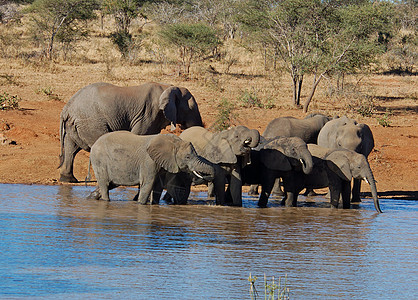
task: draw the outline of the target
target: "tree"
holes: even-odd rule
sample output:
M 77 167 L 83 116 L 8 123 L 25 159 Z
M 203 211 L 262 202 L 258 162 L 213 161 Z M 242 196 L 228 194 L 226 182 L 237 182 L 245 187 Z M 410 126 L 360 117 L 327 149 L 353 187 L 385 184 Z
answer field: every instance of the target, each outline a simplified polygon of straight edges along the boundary
M 94 0 L 35 0 L 29 8 L 28 12 L 36 12 L 36 15 L 33 16 L 33 20 L 37 31 L 46 36 L 47 44 L 45 51 L 47 58 L 52 59 L 53 55 L 54 43 L 56 38 L 61 41 L 72 42 L 77 35 L 82 35 L 86 33 L 85 25 L 82 21 L 93 19 L 96 17 L 94 10 L 98 8 L 98 3 Z
M 190 67 L 193 62 L 198 59 L 204 59 L 204 56 L 216 49 L 221 43 L 214 29 L 202 23 L 191 24 L 183 23 L 173 24 L 165 25 L 161 30 L 159 34 L 166 42 L 177 47 L 180 53 L 180 58 L 183 66 L 184 74 L 190 74 Z
M 379 43 L 378 36 L 390 32 L 391 20 L 391 4 L 387 2 L 376 2 L 364 0 L 329 1 L 313 0 L 290 0 L 276 1 L 268 0 L 260 1 L 250 0 L 243 6 L 242 13 L 239 17 L 241 22 L 254 39 L 268 48 L 270 52 L 278 55 L 284 63 L 293 83 L 293 103 L 299 107 L 304 74 L 314 74 L 314 79 L 310 93 L 303 106 L 305 112 L 306 112 L 318 85 L 325 76 L 339 69 L 354 70 L 370 63 L 379 49 Z
M 113 42 L 113 43 L 117 45 L 123 57 L 127 57 L 128 54 L 132 47 L 134 42 L 132 35 L 130 31 L 131 22 L 139 16 L 145 17 L 145 15 L 141 14 L 140 8 L 148 1 L 146 0 L 102 0 L 102 4 L 104 11 L 108 14 L 113 15 L 116 25 L 116 29 L 110 36 Z

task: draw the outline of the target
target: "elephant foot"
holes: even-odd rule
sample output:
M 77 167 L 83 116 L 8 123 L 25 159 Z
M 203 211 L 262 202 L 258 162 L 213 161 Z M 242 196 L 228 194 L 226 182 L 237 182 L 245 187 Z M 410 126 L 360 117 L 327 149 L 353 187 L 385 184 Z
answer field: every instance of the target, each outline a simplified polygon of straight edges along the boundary
M 101 196 L 98 190 L 94 190 L 96 191 L 91 192 L 89 196 L 88 195 L 87 199 L 99 200 L 101 197 Z
M 60 182 L 76 183 L 80 182 L 72 175 L 69 175 L 61 174 L 60 177 Z

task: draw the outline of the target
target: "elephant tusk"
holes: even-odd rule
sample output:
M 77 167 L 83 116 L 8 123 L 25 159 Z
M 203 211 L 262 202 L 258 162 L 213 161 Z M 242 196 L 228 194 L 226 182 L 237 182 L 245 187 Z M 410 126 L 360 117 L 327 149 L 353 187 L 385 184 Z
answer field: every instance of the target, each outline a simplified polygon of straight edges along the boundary
M 251 143 L 252 139 L 250 138 L 244 141 L 244 145 L 249 145 Z
M 193 170 L 193 174 L 195 174 L 198 178 L 203 179 L 204 179 L 198 172 L 194 171 Z
M 366 183 L 370 184 L 366 177 L 363 178 L 363 179 Z
M 305 166 L 305 162 L 301 159 L 299 160 L 303 166 Z

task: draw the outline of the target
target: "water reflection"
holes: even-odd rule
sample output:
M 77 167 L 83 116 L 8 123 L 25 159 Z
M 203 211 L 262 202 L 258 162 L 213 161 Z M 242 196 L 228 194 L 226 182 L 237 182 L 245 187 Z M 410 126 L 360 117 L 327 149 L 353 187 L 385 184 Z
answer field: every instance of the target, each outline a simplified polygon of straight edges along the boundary
M 340 210 L 327 208 L 326 199 L 315 199 L 315 204 L 302 199 L 302 208 L 282 208 L 273 200 L 269 209 L 258 209 L 254 198 L 244 196 L 244 208 L 218 207 L 204 200 L 203 195 L 193 194 L 188 206 L 142 206 L 130 201 L 92 201 L 85 198 L 94 188 L 75 186 L 46 186 L 0 185 L 0 227 L 2 231 L 0 243 L 0 297 L 82 298 L 197 299 L 249 299 L 247 278 L 250 272 L 260 278 L 265 274 L 270 277 L 287 274 L 292 299 L 413 299 L 418 295 L 417 252 L 417 201 L 382 200 L 383 214 L 375 213 L 372 201 L 364 200 L 358 209 Z M 136 189 L 116 189 L 114 199 L 132 199 Z

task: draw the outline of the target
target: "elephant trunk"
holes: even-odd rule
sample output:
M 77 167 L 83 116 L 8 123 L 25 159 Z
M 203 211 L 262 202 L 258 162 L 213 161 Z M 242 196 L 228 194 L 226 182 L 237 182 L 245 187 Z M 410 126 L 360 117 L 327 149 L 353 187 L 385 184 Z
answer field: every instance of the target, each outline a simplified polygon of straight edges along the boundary
M 254 129 L 251 129 L 247 139 L 245 141 L 245 146 L 252 148 L 254 148 L 259 144 L 260 140 L 260 135 L 258 131 Z
M 372 196 L 374 201 L 374 205 L 377 212 L 382 213 L 382 211 L 380 207 L 378 198 L 377 193 L 376 181 L 375 180 L 372 172 L 370 168 L 369 166 L 365 178 L 362 178 L 370 185 Z
M 302 154 L 300 160 L 300 161 L 302 165 L 303 172 L 306 174 L 310 174 L 313 168 L 313 163 L 312 156 L 308 150 L 306 148 L 306 152 L 308 153 L 302 152 Z
M 189 168 L 193 174 L 199 178 L 208 181 L 214 180 L 215 172 L 213 165 L 208 161 L 202 157 L 198 156 L 200 157 L 196 157 L 196 159 L 192 161 L 191 165 Z

